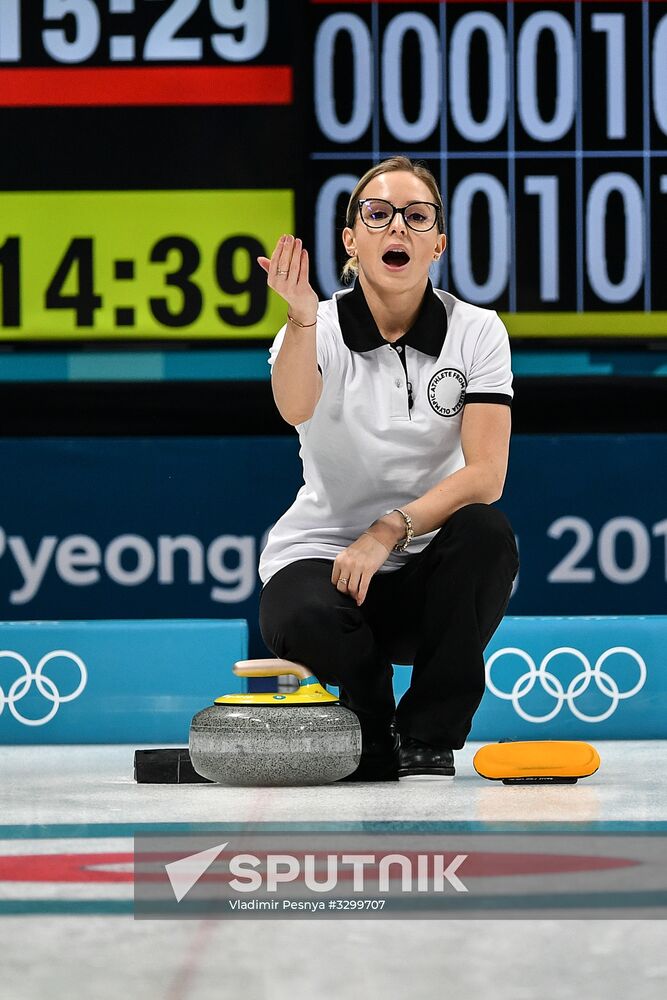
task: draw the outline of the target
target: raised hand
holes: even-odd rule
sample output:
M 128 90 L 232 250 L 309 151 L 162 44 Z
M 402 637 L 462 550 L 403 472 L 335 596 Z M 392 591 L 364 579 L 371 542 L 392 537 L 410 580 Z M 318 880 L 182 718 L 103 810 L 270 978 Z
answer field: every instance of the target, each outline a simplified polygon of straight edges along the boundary
M 257 261 L 267 273 L 267 284 L 287 302 L 290 315 L 301 324 L 308 325 L 315 322 L 317 317 L 318 297 L 309 282 L 309 262 L 308 253 L 302 245 L 302 241 L 288 234 L 280 237 L 270 259 L 262 256 L 257 257 Z

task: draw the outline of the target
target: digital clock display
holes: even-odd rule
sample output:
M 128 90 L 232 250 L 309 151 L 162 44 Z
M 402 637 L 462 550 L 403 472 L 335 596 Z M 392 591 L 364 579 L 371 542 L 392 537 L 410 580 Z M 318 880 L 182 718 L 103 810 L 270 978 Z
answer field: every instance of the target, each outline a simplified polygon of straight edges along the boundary
M 285 63 L 285 24 L 280 18 L 270 18 L 268 0 L 210 0 L 204 4 L 198 0 L 107 0 L 44 0 L 40 17 L 37 4 L 27 9 L 19 0 L 2 0 L 0 7 L 0 66 L 5 68 L 0 105 L 26 107 L 42 106 L 129 105 L 258 103 L 267 105 L 287 103 L 291 100 L 292 78 L 291 67 Z
M 266 57 L 269 63 L 280 63 L 278 37 L 270 32 L 270 17 L 268 0 L 150 0 L 45 0 L 29 5 L 17 0 L 2 0 L 0 7 L 0 59 L 5 63 L 40 65 L 93 63 L 97 64 L 174 62 L 189 63 L 215 60 L 235 64 L 247 63 L 259 57 Z
M 9 235 L 0 249 L 2 329 L 28 329 L 37 336 L 67 338 L 92 330 L 100 337 L 125 336 L 138 329 L 143 336 L 164 338 L 187 329 L 189 335 L 198 338 L 220 337 L 221 332 L 232 332 L 236 338 L 257 336 L 257 331 L 281 325 L 283 312 L 276 298 L 269 300 L 265 274 L 255 265 L 257 255 L 267 255 L 293 219 L 292 192 L 247 191 L 69 192 L 0 195 L 0 217 Z M 50 239 L 43 240 L 46 225 Z
M 29 5 L 13 0 L 0 0 L 0 122 L 11 139 L 0 162 L 0 337 L 6 341 L 40 340 L 55 343 L 154 340 L 220 341 L 271 337 L 282 321 L 282 303 L 269 290 L 256 256 L 269 254 L 281 234 L 295 229 L 294 191 L 299 187 L 300 157 L 284 157 L 283 147 L 293 133 L 293 69 L 287 22 L 264 0 L 49 0 Z

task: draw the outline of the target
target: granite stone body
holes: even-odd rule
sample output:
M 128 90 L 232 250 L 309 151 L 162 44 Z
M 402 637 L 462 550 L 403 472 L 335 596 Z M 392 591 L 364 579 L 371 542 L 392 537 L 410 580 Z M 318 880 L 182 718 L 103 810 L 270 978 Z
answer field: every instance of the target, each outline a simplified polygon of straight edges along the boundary
M 335 781 L 346 776 L 357 768 L 361 753 L 361 731 L 356 714 L 337 704 L 295 706 L 251 705 L 213 705 L 196 714 L 191 723 L 189 742 L 191 760 L 196 771 L 211 780 L 225 785 L 254 786 L 317 785 Z

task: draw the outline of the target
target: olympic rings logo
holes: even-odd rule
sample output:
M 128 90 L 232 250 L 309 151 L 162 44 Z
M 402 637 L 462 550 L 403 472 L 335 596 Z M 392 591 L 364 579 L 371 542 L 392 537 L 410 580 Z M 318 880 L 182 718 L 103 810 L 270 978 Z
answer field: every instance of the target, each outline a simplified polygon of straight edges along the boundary
M 642 657 L 630 647 L 616 646 L 603 652 L 592 667 L 582 651 L 572 647 L 560 647 L 549 652 L 537 667 L 531 656 L 521 648 L 509 647 L 496 651 L 486 662 L 486 685 L 497 698 L 511 701 L 515 711 L 524 720 L 534 723 L 545 723 L 555 718 L 566 701 L 572 714 L 582 721 L 595 723 L 604 721 L 612 715 L 620 701 L 632 697 L 643 687 L 647 676 L 647 667 Z M 639 669 L 639 678 L 633 688 L 621 693 L 617 684 L 610 674 L 601 669 L 607 658 L 617 654 L 625 654 L 635 661 Z M 499 690 L 491 681 L 491 669 L 500 658 L 509 655 L 516 655 L 526 663 L 528 670 L 518 678 L 509 692 Z M 556 699 L 555 707 L 544 716 L 532 716 L 521 707 L 520 700 L 532 690 L 537 680 L 548 694 Z M 575 699 L 588 688 L 593 679 L 601 692 L 612 700 L 609 707 L 597 716 L 584 714 L 575 704 Z M 562 654 L 573 655 L 582 665 L 584 669 L 572 679 L 565 690 L 559 679 L 547 669 L 552 660 Z
M 18 722 L 28 726 L 40 726 L 46 724 L 54 717 L 62 703 L 72 701 L 80 695 L 87 683 L 87 671 L 84 661 L 74 653 L 66 650 L 55 650 L 42 657 L 34 671 L 26 659 L 18 652 L 7 650 L 0 650 L 0 659 L 13 659 L 21 665 L 25 674 L 17 678 L 11 685 L 6 696 L 4 690 L 0 685 L 0 716 L 7 704 L 10 712 Z M 71 693 L 62 695 L 53 680 L 43 674 L 44 667 L 52 660 L 60 657 L 71 660 L 77 667 L 80 673 L 79 683 Z M 42 718 L 30 719 L 21 714 L 16 705 L 32 688 L 33 682 L 42 696 L 52 704 Z

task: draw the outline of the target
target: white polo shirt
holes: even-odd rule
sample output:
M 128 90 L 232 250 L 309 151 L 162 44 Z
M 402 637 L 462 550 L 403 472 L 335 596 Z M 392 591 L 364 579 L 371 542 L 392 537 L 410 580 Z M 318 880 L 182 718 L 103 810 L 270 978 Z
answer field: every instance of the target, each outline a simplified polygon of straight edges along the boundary
M 332 560 L 387 510 L 409 504 L 465 464 L 460 438 L 464 406 L 478 401 L 512 405 L 513 393 L 508 332 L 496 312 L 473 306 L 442 290 L 434 289 L 429 281 L 418 317 L 411 329 L 392 345 L 381 336 L 357 279 L 353 289 L 343 289 L 319 304 L 316 333 L 318 366 L 323 376 L 323 390 L 312 417 L 297 427 L 304 482 L 291 506 L 271 528 L 259 562 L 259 576 L 264 585 L 281 568 L 299 559 L 324 558 Z M 378 572 L 394 571 L 427 546 L 438 530 L 416 537 L 405 553 L 392 552 Z M 283 326 L 270 347 L 269 364 L 273 365 L 286 333 Z

